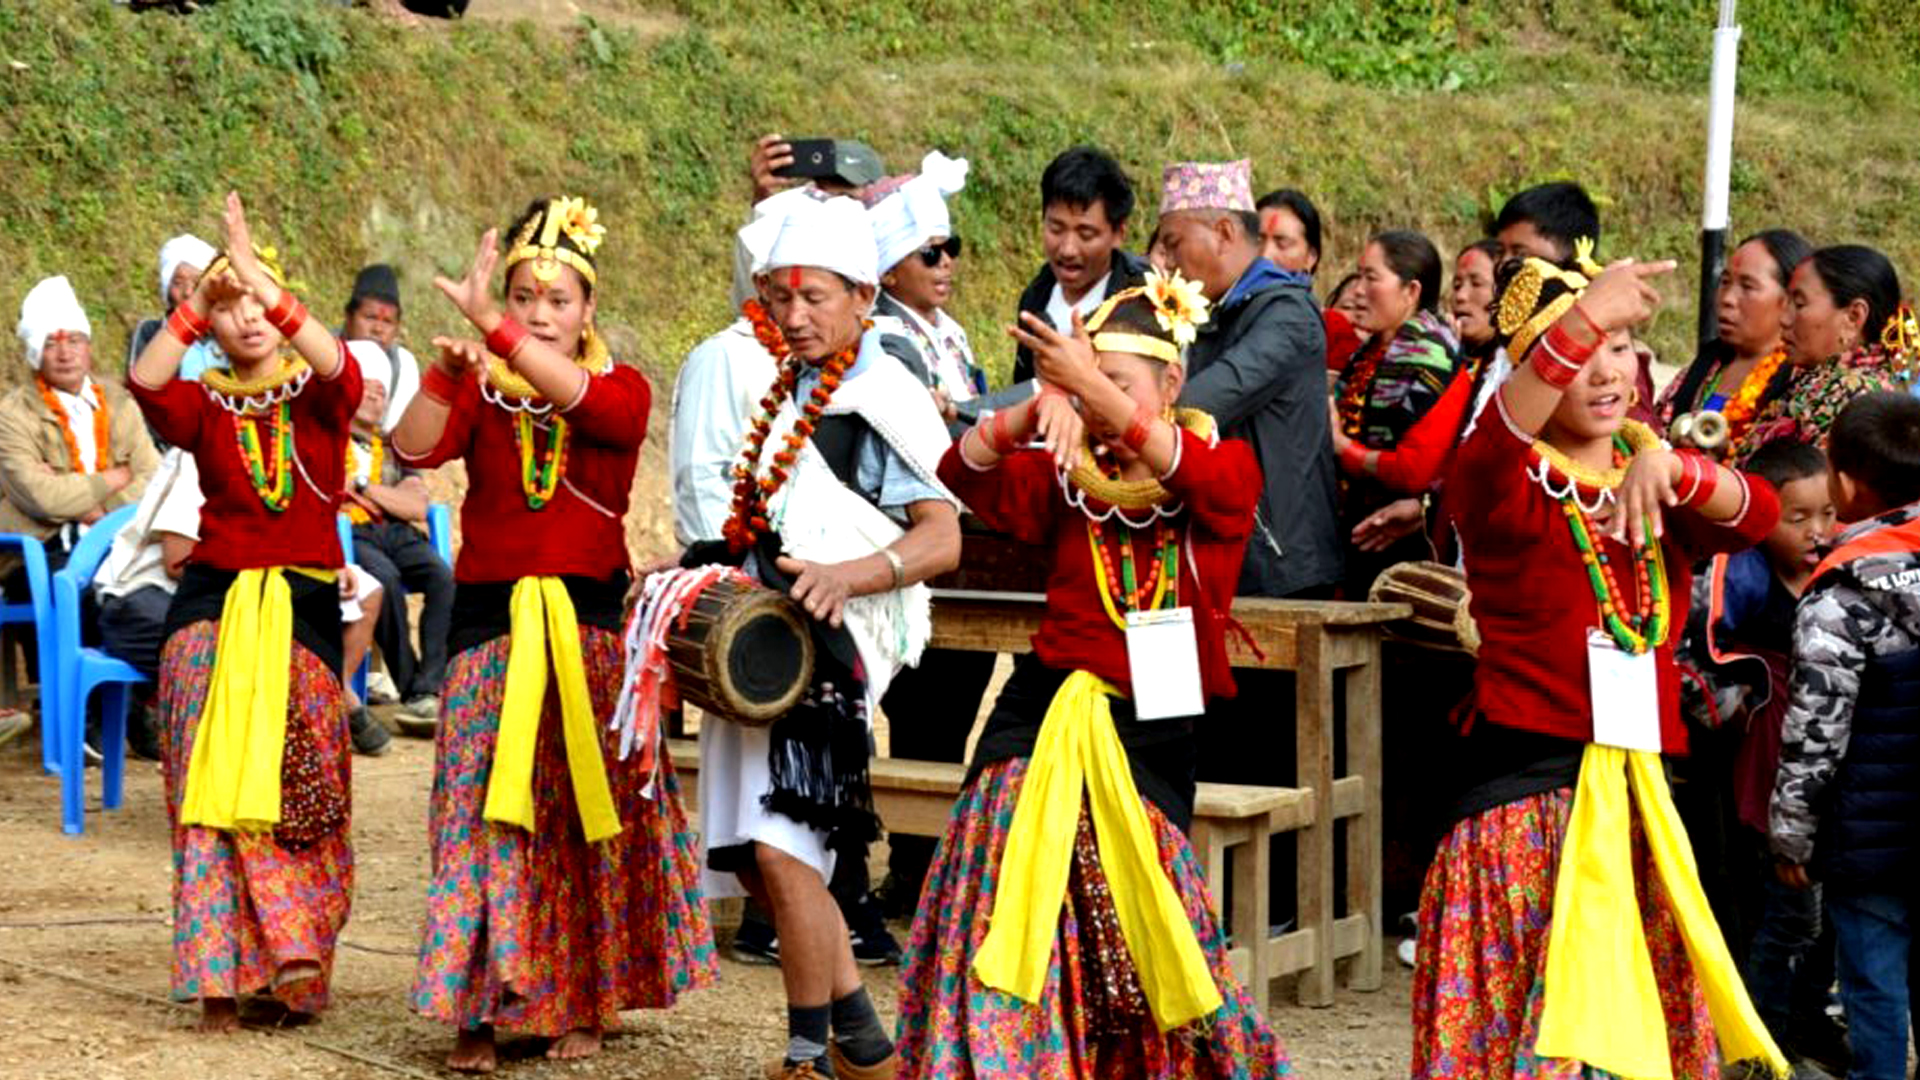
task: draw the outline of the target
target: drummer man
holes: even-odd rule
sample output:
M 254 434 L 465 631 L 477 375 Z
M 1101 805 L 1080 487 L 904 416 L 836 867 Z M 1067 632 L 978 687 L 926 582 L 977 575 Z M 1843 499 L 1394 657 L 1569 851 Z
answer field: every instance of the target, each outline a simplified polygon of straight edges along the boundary
M 814 619 L 817 669 L 799 705 L 769 726 L 755 729 L 719 719 L 701 725 L 700 810 L 708 896 L 753 895 L 773 913 L 788 1007 L 789 1039 L 775 1077 L 892 1075 L 893 1044 L 860 983 L 845 923 L 827 888 L 838 851 L 857 849 L 879 835 L 867 781 L 870 712 L 899 668 L 916 660 L 931 629 L 929 594 L 922 582 L 956 566 L 961 548 L 956 504 L 934 475 L 950 439 L 929 395 L 862 325 L 878 289 L 877 255 L 863 208 L 850 198 L 798 197 L 741 230 L 745 250 L 768 253 L 755 269 L 770 325 L 782 335 L 799 377 L 790 392 L 777 380 L 771 395 L 780 407 L 754 416 L 740 460 L 762 482 L 738 485 L 721 544 L 694 547 L 688 561 L 742 561 L 764 584 L 787 591 Z M 785 455 L 789 433 L 801 436 L 799 454 Z

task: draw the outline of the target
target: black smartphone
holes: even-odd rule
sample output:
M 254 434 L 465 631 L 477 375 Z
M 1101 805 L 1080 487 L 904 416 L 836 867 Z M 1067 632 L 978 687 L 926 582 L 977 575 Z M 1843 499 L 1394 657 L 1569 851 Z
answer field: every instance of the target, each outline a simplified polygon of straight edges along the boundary
M 835 177 L 838 173 L 838 160 L 834 140 L 821 138 L 788 140 L 793 160 L 790 164 L 775 170 L 773 176 L 783 178 L 812 179 Z

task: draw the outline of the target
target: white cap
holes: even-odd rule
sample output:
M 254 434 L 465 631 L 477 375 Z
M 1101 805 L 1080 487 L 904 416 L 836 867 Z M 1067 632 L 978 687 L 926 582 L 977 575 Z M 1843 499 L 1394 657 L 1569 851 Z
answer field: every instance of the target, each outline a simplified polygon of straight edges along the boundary
M 803 187 L 795 187 L 781 191 L 753 205 L 749 226 L 736 232 L 731 300 L 733 310 L 738 312 L 747 300 L 757 295 L 753 279 L 760 273 L 769 254 L 774 234 L 765 228 L 755 233 L 751 223 L 770 217 L 784 217 L 796 199 L 813 199 L 818 198 Z
M 920 173 L 883 198 L 868 211 L 876 246 L 878 264 L 883 274 L 935 237 L 951 237 L 953 228 L 945 200 L 963 189 L 969 166 L 965 159 L 953 159 L 936 150 L 928 153 L 923 160 Z
M 845 196 L 823 197 L 802 189 L 806 196 L 785 201 L 779 213 L 771 213 L 741 229 L 740 240 L 749 252 L 767 252 L 763 258 L 756 258 L 755 275 L 790 267 L 816 268 L 834 272 L 858 284 L 878 285 L 877 255 L 866 212 L 859 202 Z
M 68 279 L 63 275 L 45 279 L 34 286 L 22 301 L 21 314 L 17 332 L 25 345 L 27 366 L 36 371 L 40 368 L 42 351 L 47 338 L 55 332 L 77 332 L 91 336 L 91 324 Z
M 384 349 L 375 341 L 355 339 L 347 342 L 346 347 L 352 358 L 357 362 L 363 381 L 378 381 L 390 398 L 392 393 L 393 375 L 392 364 Z
M 169 288 L 175 273 L 181 265 L 187 265 L 204 272 L 217 256 L 217 251 L 212 245 L 190 234 L 182 234 L 169 240 L 162 245 L 159 256 L 159 292 L 162 306 L 167 307 Z

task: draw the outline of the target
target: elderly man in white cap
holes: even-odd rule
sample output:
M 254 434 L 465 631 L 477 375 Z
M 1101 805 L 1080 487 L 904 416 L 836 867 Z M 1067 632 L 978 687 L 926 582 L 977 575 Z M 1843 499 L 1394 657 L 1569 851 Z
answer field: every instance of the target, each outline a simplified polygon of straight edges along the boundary
M 687 562 L 741 562 L 765 584 L 786 591 L 812 616 L 817 646 L 815 680 L 794 710 L 765 728 L 750 728 L 716 718 L 702 725 L 701 814 L 708 896 L 752 894 L 773 912 L 788 1003 L 789 1041 L 775 1077 L 836 1076 L 852 1080 L 893 1075 L 894 1047 L 862 987 L 845 924 L 827 887 L 838 851 L 856 849 L 878 835 L 866 778 L 870 712 L 901 665 L 915 661 L 932 627 L 925 580 L 958 564 L 957 508 L 934 475 L 949 437 L 926 389 L 861 326 L 877 291 L 876 255 L 865 213 L 856 201 L 802 192 L 741 231 L 746 250 L 766 253 L 757 266 L 764 308 L 748 307 L 754 330 L 782 365 L 767 396 L 776 405 L 754 417 L 737 463 L 754 479 L 740 481 L 719 542 L 692 547 Z M 798 453 L 784 452 L 795 435 Z
M 45 541 L 50 570 L 62 566 L 84 529 L 110 511 L 137 500 L 158 464 L 158 455 L 137 407 L 121 387 L 93 378 L 91 324 L 65 276 L 41 280 L 23 299 L 18 330 L 32 378 L 0 398 L 0 532 L 24 533 Z M 7 592 L 24 585 L 17 556 L 0 562 L 7 572 Z
M 129 342 L 126 367 L 130 370 L 141 351 L 162 328 L 166 317 L 181 303 L 193 294 L 201 276 L 219 254 L 212 245 L 192 234 L 181 234 L 166 241 L 160 248 L 158 282 L 163 312 L 159 317 L 146 319 L 137 326 Z M 221 362 L 210 337 L 194 343 L 183 357 L 178 377 L 196 381 L 203 371 Z
M 352 422 L 343 510 L 353 522 L 354 562 L 378 580 L 384 596 L 373 634 L 403 703 L 397 721 L 403 733 L 423 737 L 433 734 L 446 670 L 455 588 L 452 570 L 438 555 L 425 532 L 430 497 L 422 474 L 400 461 L 384 431 L 383 419 L 388 413 L 388 387 L 396 378 L 388 353 L 375 340 L 357 339 L 347 346 L 361 368 L 365 394 Z M 409 626 L 408 593 L 423 596 L 419 650 L 416 655 Z

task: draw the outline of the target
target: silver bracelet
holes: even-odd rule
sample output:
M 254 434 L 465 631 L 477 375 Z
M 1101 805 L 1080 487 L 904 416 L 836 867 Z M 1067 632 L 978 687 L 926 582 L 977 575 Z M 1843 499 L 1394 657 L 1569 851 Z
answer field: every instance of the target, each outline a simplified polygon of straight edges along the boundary
M 898 591 L 906 586 L 906 570 L 904 561 L 900 555 L 890 548 L 882 548 L 879 553 L 885 558 L 891 567 L 893 579 L 892 589 Z

